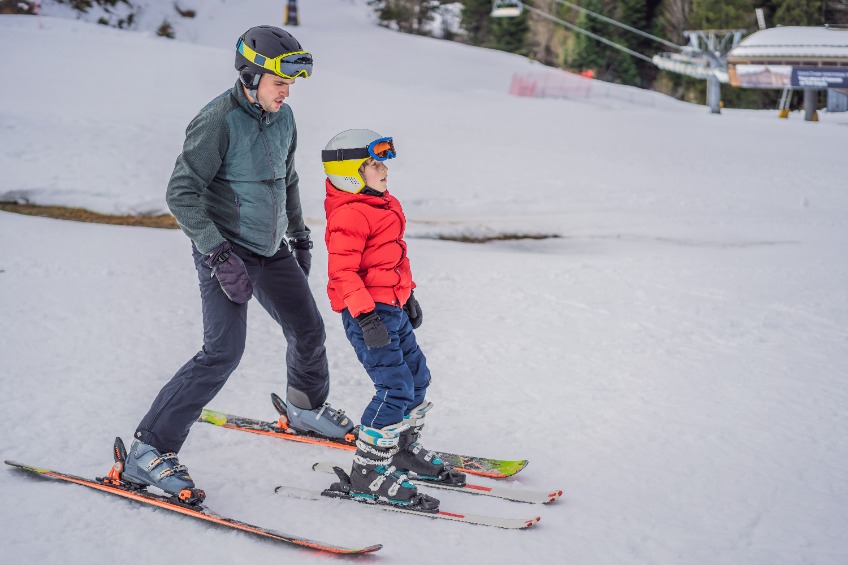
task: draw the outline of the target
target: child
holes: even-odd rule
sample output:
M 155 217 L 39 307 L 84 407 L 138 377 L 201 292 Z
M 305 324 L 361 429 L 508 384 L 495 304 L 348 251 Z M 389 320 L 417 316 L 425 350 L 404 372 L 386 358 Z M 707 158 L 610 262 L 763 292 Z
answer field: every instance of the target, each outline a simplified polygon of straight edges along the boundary
M 399 201 L 387 191 L 387 160 L 396 156 L 393 140 L 370 130 L 355 129 L 342 132 L 331 139 L 322 154 L 327 179 L 325 206 L 327 221 L 325 237 L 329 258 L 328 294 L 334 311 L 341 313 L 347 336 L 374 384 L 376 391 L 361 419 L 350 481 L 350 491 L 353 496 L 377 498 L 385 502 L 432 512 L 437 512 L 439 501 L 422 494 L 407 479 L 406 473 L 411 472 L 424 479 L 461 486 L 465 484 L 465 475 L 446 467 L 435 453 L 425 450 L 418 441 L 426 413 L 433 404 L 424 400 L 431 376 L 413 332 L 423 322 L 421 309 L 412 292 L 414 287 L 404 234 L 406 221 Z

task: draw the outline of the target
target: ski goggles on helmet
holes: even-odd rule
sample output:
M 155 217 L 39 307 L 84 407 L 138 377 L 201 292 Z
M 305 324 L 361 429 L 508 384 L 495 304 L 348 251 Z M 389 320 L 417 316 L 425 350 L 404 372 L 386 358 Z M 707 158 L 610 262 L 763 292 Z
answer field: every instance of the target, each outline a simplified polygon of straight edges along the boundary
M 371 157 L 378 161 L 382 161 L 396 157 L 396 151 L 391 137 L 381 138 L 372 142 L 368 147 L 368 151 Z
M 247 60 L 259 67 L 266 69 L 283 78 L 294 79 L 301 76 L 307 78 L 312 74 L 313 64 L 313 59 L 311 53 L 304 51 L 300 51 L 285 53 L 273 58 L 269 58 L 262 55 L 252 49 L 240 38 L 237 44 L 237 51 L 243 55 Z
M 372 158 L 378 161 L 383 161 L 396 157 L 396 151 L 391 137 L 385 137 L 373 141 L 365 148 L 340 149 L 322 150 L 322 162 Z

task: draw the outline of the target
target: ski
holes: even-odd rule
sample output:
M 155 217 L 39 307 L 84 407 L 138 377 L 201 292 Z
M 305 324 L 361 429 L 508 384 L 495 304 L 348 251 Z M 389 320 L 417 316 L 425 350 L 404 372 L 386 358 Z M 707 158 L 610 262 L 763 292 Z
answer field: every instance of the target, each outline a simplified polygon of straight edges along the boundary
M 436 513 L 413 510 L 397 506 L 386 502 L 377 501 L 370 498 L 359 498 L 340 492 L 328 489 L 324 491 L 306 489 L 297 487 L 283 485 L 275 488 L 277 494 L 298 498 L 313 500 L 332 499 L 346 500 L 353 502 L 358 502 L 366 506 L 396 512 L 421 516 L 433 519 L 443 519 L 471 524 L 495 527 L 507 529 L 527 529 L 541 520 L 539 516 L 525 519 L 505 518 L 465 514 L 440 510 Z
M 258 420 L 229 414 L 208 409 L 203 410 L 197 421 L 215 425 L 221 427 L 305 443 L 352 451 L 355 450 L 355 438 L 352 433 L 342 439 L 325 437 L 314 433 L 297 431 L 289 426 L 285 410 L 285 403 L 278 395 L 271 393 L 272 401 L 280 417 L 276 422 Z M 437 451 L 437 455 L 449 466 L 465 473 L 499 479 L 512 476 L 519 472 L 528 464 L 528 460 L 504 460 L 448 453 Z
M 562 496 L 562 490 L 546 491 L 540 491 L 516 489 L 500 486 L 490 486 L 468 483 L 463 486 L 455 486 L 448 484 L 436 482 L 418 477 L 413 473 L 409 473 L 409 477 L 416 486 L 423 486 L 427 488 L 434 488 L 457 491 L 471 494 L 494 497 L 512 501 L 536 504 L 544 504 L 554 502 Z M 318 462 L 313 465 L 312 470 L 335 475 L 334 464 L 326 462 Z
M 361 554 L 374 552 L 382 548 L 381 544 L 357 548 L 342 547 L 328 544 L 315 540 L 283 533 L 278 531 L 254 525 L 221 515 L 198 503 L 193 504 L 182 502 L 179 498 L 154 494 L 142 488 L 130 486 L 114 479 L 112 472 L 109 477 L 92 479 L 8 460 L 4 464 L 38 475 L 81 485 L 156 507 L 161 508 L 214 524 L 285 543 L 336 554 Z

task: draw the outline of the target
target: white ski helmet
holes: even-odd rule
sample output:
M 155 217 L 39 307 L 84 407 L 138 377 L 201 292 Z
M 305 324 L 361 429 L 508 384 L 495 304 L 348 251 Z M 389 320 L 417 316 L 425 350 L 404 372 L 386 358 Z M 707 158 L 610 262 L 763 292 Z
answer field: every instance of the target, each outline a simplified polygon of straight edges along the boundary
M 394 158 L 396 154 L 392 138 L 383 136 L 373 131 L 365 129 L 350 129 L 335 135 L 328 143 L 322 153 L 322 159 L 326 175 L 334 186 L 343 191 L 354 193 L 359 192 L 366 186 L 359 169 L 369 157 L 381 161 Z

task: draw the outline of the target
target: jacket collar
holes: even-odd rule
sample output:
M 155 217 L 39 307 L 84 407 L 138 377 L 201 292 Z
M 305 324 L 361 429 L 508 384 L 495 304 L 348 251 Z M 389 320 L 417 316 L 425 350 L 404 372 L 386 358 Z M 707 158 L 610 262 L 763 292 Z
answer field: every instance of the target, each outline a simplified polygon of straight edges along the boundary
M 240 80 L 237 80 L 230 94 L 235 98 L 242 110 L 257 120 L 262 119 L 266 123 L 270 123 L 276 120 L 281 112 L 270 113 L 266 112 L 260 107 L 258 103 L 252 104 L 247 98 Z
M 391 198 L 388 190 L 380 196 L 375 196 L 361 193 L 351 193 L 338 189 L 331 183 L 329 179 L 325 179 L 325 185 L 326 191 L 325 210 L 329 213 L 339 207 L 352 202 L 361 202 L 373 206 L 384 207 L 388 205 Z

